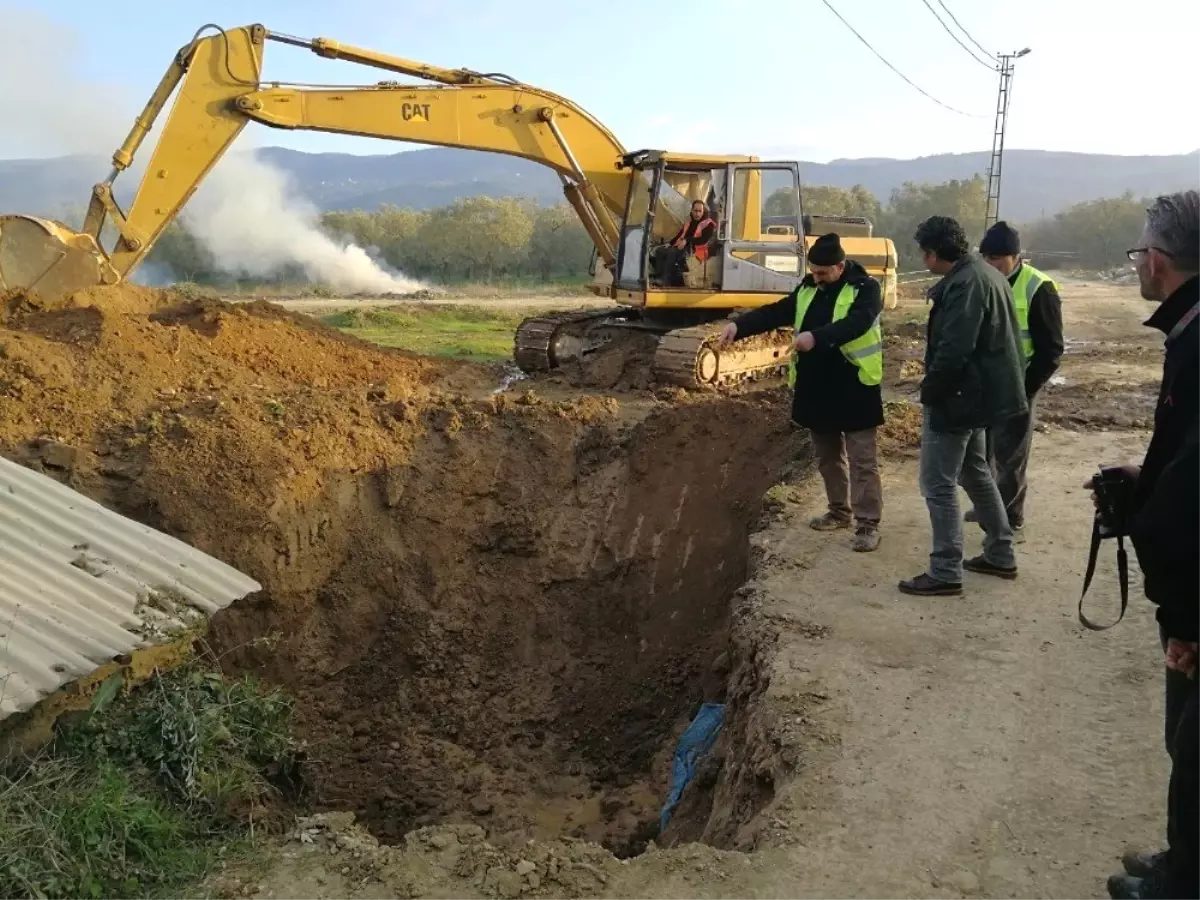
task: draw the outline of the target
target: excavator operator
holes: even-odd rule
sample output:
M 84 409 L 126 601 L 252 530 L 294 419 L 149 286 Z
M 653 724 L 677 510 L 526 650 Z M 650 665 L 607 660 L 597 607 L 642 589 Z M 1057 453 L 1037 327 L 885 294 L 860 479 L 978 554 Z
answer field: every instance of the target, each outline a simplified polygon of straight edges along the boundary
M 706 203 L 697 199 L 692 205 L 689 219 L 683 223 L 679 230 L 669 243 L 658 248 L 654 259 L 656 275 L 661 284 L 681 287 L 688 257 L 694 255 L 701 263 L 708 258 L 710 242 L 715 234 L 716 222 L 710 217 Z

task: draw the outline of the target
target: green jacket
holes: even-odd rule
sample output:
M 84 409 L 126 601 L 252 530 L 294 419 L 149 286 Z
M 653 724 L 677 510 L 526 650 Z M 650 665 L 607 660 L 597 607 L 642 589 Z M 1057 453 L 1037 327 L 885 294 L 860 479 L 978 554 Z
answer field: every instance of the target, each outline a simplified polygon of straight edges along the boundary
M 956 264 L 929 293 L 933 303 L 928 319 L 925 371 L 920 394 L 932 430 L 945 432 L 987 427 L 1029 410 L 1024 387 L 1024 366 L 1017 320 L 1008 280 L 973 251 Z

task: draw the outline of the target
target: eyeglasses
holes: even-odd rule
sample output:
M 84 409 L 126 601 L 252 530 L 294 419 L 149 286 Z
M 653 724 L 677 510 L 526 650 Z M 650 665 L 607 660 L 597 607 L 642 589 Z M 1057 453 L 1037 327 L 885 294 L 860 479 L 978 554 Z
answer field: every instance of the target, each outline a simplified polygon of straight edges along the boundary
M 1173 254 L 1159 247 L 1151 246 L 1146 247 L 1133 248 L 1126 251 L 1127 258 L 1132 261 L 1135 261 L 1139 255 L 1148 253 L 1153 250 L 1158 252 L 1170 259 L 1175 259 Z

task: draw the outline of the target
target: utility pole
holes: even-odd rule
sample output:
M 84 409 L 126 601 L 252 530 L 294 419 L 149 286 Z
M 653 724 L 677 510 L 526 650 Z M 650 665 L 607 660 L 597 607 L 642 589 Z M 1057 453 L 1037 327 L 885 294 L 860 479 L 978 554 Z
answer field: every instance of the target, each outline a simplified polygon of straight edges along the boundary
M 998 69 L 1000 76 L 992 151 L 989 165 L 984 230 L 990 227 L 999 219 L 999 214 L 1003 153 L 1015 59 L 1022 57 L 1031 52 L 1029 47 L 1016 52 L 998 55 L 999 64 Z

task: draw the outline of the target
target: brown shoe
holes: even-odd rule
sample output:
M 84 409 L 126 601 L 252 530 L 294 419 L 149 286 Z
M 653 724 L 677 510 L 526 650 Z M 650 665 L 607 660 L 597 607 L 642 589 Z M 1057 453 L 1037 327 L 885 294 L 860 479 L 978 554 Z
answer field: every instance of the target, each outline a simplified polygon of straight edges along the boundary
M 859 526 L 856 531 L 852 544 L 852 549 L 856 552 L 872 552 L 878 548 L 880 540 L 880 536 L 877 528 L 869 526 Z
M 809 525 L 812 529 L 820 531 L 832 531 L 850 528 L 852 523 L 850 518 L 840 516 L 832 512 L 828 512 L 823 515 L 810 520 Z

